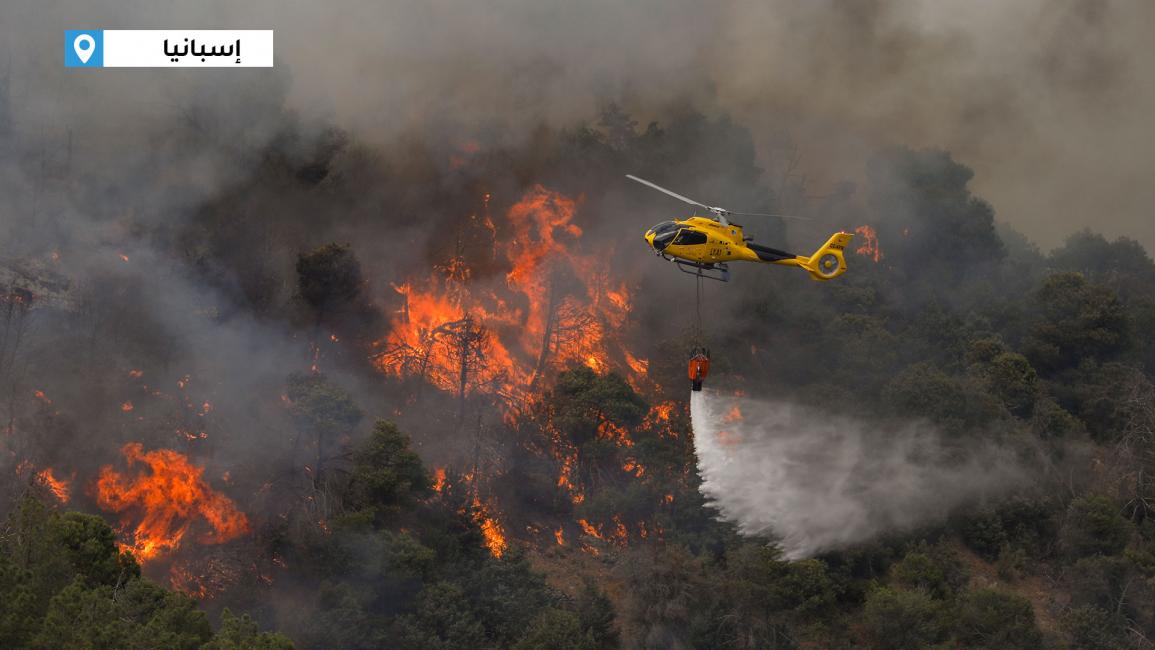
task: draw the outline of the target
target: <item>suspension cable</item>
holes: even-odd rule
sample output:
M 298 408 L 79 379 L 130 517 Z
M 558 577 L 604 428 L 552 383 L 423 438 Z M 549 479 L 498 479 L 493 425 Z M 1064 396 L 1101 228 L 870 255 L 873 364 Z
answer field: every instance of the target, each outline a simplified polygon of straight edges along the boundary
M 696 279 L 696 316 L 693 335 L 695 346 L 703 346 L 703 332 L 701 311 L 703 299 L 703 277 L 699 275 Z

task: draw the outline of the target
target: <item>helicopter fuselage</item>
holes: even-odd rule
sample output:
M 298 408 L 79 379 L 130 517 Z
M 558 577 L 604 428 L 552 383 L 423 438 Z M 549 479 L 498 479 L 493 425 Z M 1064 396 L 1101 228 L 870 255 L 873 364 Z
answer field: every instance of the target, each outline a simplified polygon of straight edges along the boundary
M 741 226 L 733 223 L 723 224 L 712 218 L 694 216 L 684 220 L 667 221 L 658 224 L 646 232 L 645 239 L 655 252 L 662 256 L 696 264 L 708 265 L 737 261 L 761 262 L 795 266 L 802 266 L 809 258 L 753 244 L 745 237 Z

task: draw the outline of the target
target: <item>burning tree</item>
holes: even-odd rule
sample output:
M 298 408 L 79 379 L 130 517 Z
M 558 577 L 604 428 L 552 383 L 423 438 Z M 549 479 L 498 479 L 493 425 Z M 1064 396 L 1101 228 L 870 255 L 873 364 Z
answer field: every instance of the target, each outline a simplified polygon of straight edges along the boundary
M 297 374 L 290 377 L 285 392 L 290 404 L 290 414 L 297 428 L 297 435 L 294 439 L 293 450 L 299 450 L 306 438 L 312 448 L 311 459 L 304 467 L 310 476 L 314 498 L 322 502 L 317 504 L 321 517 L 327 517 L 329 511 L 326 499 L 326 464 L 335 456 L 333 452 L 335 445 L 342 441 L 347 441 L 362 417 L 362 413 L 347 392 L 329 382 L 322 374 Z
M 410 378 L 462 396 L 464 386 L 483 388 L 506 399 L 509 408 L 555 368 L 577 363 L 603 372 L 617 365 L 636 371 L 622 344 L 607 332 L 625 325 L 629 312 L 629 290 L 624 282 L 610 282 L 599 255 L 581 253 L 577 246 L 583 230 L 573 223 L 578 202 L 536 185 L 508 210 L 500 228 L 488 257 L 505 265 L 504 283 L 477 274 L 459 244 L 448 261 L 437 266 L 433 275 L 393 286 L 403 303 L 394 313 L 388 334 L 376 344 L 380 350 L 373 358 L 381 370 L 400 378 Z M 462 383 L 463 360 L 470 379 Z

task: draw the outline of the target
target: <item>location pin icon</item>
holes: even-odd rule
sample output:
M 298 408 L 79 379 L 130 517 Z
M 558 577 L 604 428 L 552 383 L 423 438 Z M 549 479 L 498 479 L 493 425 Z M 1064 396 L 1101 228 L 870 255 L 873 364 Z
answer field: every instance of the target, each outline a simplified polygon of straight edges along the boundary
M 82 34 L 74 38 L 73 47 L 76 54 L 83 64 L 87 64 L 95 50 L 95 41 L 91 35 L 87 34 Z

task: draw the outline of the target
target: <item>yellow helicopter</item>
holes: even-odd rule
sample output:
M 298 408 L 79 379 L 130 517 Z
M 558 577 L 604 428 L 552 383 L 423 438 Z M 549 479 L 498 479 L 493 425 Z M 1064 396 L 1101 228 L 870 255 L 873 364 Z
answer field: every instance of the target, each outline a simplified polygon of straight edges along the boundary
M 837 232 L 821 247 L 810 256 L 802 256 L 756 244 L 743 235 L 742 227 L 729 221 L 730 215 L 799 218 L 786 215 L 735 212 L 701 203 L 633 175 L 627 175 L 628 178 L 695 206 L 709 210 L 713 217 L 693 216 L 684 220 L 665 221 L 654 226 L 646 232 L 645 239 L 657 255 L 675 263 L 681 271 L 701 277 L 726 282 L 729 278 L 728 261 L 748 261 L 800 267 L 808 272 L 813 279 L 823 281 L 835 278 L 847 271 L 844 251 L 854 237 L 853 233 Z

